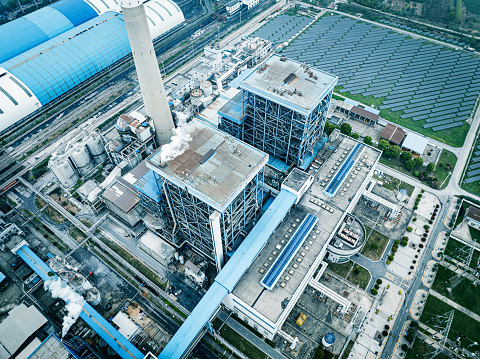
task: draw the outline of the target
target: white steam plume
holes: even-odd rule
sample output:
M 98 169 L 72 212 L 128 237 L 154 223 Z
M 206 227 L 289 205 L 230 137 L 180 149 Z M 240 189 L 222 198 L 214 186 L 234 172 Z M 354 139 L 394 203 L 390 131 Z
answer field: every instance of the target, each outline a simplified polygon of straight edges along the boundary
M 56 298 L 60 298 L 66 302 L 66 309 L 68 313 L 63 319 L 62 338 L 65 336 L 70 328 L 76 321 L 80 315 L 83 307 L 86 302 L 84 298 L 61 280 L 60 278 L 44 282 L 44 288 L 50 290 L 52 297 Z
M 173 130 L 173 135 L 170 141 L 161 147 L 160 157 L 160 161 L 165 163 L 173 159 L 182 154 L 187 150 L 192 139 L 191 133 L 197 128 L 195 120 L 189 123 L 186 123 L 186 119 L 190 116 L 184 113 L 176 112 L 177 116 L 179 120 L 178 127 Z

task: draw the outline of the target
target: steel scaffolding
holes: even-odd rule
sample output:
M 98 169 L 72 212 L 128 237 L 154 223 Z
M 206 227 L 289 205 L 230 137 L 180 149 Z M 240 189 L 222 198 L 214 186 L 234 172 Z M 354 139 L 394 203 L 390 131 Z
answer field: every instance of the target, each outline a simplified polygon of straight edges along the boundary
M 220 129 L 232 135 L 288 164 L 300 165 L 322 136 L 332 92 L 328 93 L 306 116 L 286 107 L 268 98 L 243 90 L 244 119 L 241 126 L 226 118 L 221 119 Z
M 167 180 L 165 186 L 167 199 L 170 204 L 172 211 L 166 210 L 167 217 L 170 217 L 168 222 L 173 222 L 175 227 L 174 240 L 178 245 L 186 241 L 197 251 L 201 253 L 214 262 L 215 258 L 214 244 L 210 222 L 210 216 L 214 213 L 215 209 L 189 192 L 186 188 L 182 188 Z M 253 226 L 262 204 L 264 172 L 262 168 L 254 177 L 228 205 L 221 214 L 220 223 L 222 231 L 223 250 L 225 254 L 234 251 L 243 238 L 242 232 L 248 232 Z

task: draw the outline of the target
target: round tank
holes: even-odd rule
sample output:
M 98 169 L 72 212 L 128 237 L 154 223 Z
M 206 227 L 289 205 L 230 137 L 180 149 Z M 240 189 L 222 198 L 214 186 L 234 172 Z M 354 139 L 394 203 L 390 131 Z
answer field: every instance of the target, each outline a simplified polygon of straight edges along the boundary
M 101 301 L 101 296 L 99 291 L 95 288 L 92 288 L 86 292 L 86 294 L 85 298 L 88 303 L 93 306 L 99 305 Z
M 332 346 L 335 341 L 335 337 L 333 333 L 328 333 L 323 336 L 322 341 L 323 346 L 327 348 Z
M 184 264 L 185 262 L 184 257 L 185 256 L 181 255 L 179 257 L 180 264 Z
M 87 148 L 84 144 L 79 144 L 70 150 L 68 154 L 79 172 L 81 176 L 83 176 L 90 172 L 94 168 L 94 164 L 90 156 L 89 152 Z
M 53 156 L 49 162 L 49 167 L 53 172 L 60 183 L 63 187 L 68 188 L 76 184 L 79 178 L 67 156 Z
M 102 163 L 107 157 L 104 146 L 101 136 L 98 132 L 91 132 L 85 143 L 89 152 L 91 155 L 93 159 L 96 164 Z
M 174 252 L 174 259 L 178 261 L 179 259 L 179 253 L 178 252 Z
M 193 89 L 190 93 L 190 97 L 194 99 L 197 99 L 203 97 L 203 90 L 199 89 Z
M 211 82 L 209 81 L 202 81 L 200 84 L 200 88 L 204 93 L 205 96 L 209 96 L 212 95 L 213 91 L 213 87 Z

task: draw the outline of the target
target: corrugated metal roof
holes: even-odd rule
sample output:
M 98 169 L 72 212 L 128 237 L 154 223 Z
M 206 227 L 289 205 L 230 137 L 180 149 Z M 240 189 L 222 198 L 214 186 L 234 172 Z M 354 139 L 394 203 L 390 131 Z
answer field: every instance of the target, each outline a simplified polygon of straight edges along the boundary
M 139 197 L 120 183 L 116 183 L 104 192 L 101 196 L 109 201 L 126 213 L 130 212 L 133 207 L 139 203 Z
M 360 107 L 354 106 L 353 106 L 351 110 L 351 112 L 357 114 L 361 116 L 369 119 L 373 121 L 378 121 L 379 115 L 377 114 L 375 114 Z
M 15 56 L 36 46 L 97 16 L 97 13 L 87 4 L 82 0 L 63 0 L 0 26 L 0 42 L 2 45 L 0 49 L 0 63 L 10 59 Z
M 411 132 L 409 132 L 406 137 L 402 145 L 402 148 L 405 148 L 422 155 L 429 141 L 428 138 L 419 135 Z

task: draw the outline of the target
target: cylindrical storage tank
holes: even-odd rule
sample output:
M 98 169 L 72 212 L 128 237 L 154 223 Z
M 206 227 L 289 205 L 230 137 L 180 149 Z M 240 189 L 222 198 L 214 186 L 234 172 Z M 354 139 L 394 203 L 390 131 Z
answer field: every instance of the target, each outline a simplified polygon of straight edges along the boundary
M 101 303 L 101 296 L 99 291 L 95 288 L 91 288 L 91 289 L 87 291 L 85 299 L 90 305 L 95 306 Z
M 200 88 L 203 92 L 206 97 L 212 95 L 213 91 L 213 87 L 211 82 L 209 81 L 202 81 L 200 84 Z
M 58 180 L 63 187 L 67 188 L 71 187 L 76 184 L 79 178 L 67 156 L 60 156 L 54 155 L 49 162 L 49 167 L 55 175 Z
M 203 97 L 203 90 L 199 89 L 193 89 L 190 93 L 190 97 L 194 99 L 198 99 Z
M 328 333 L 323 336 L 322 341 L 323 346 L 327 348 L 331 347 L 335 341 L 335 337 L 333 333 Z
M 178 261 L 179 259 L 179 253 L 178 252 L 174 252 L 174 259 Z
M 107 156 L 103 142 L 101 136 L 98 132 L 91 132 L 85 143 L 89 152 L 94 160 L 95 164 L 99 164 L 103 162 L 107 157 Z
M 89 152 L 87 148 L 84 144 L 79 144 L 71 149 L 68 154 L 73 163 L 82 177 L 95 168 L 94 164 L 90 156 Z
M 185 260 L 184 261 L 184 257 L 185 256 L 181 255 L 179 257 L 180 264 L 184 264 Z

